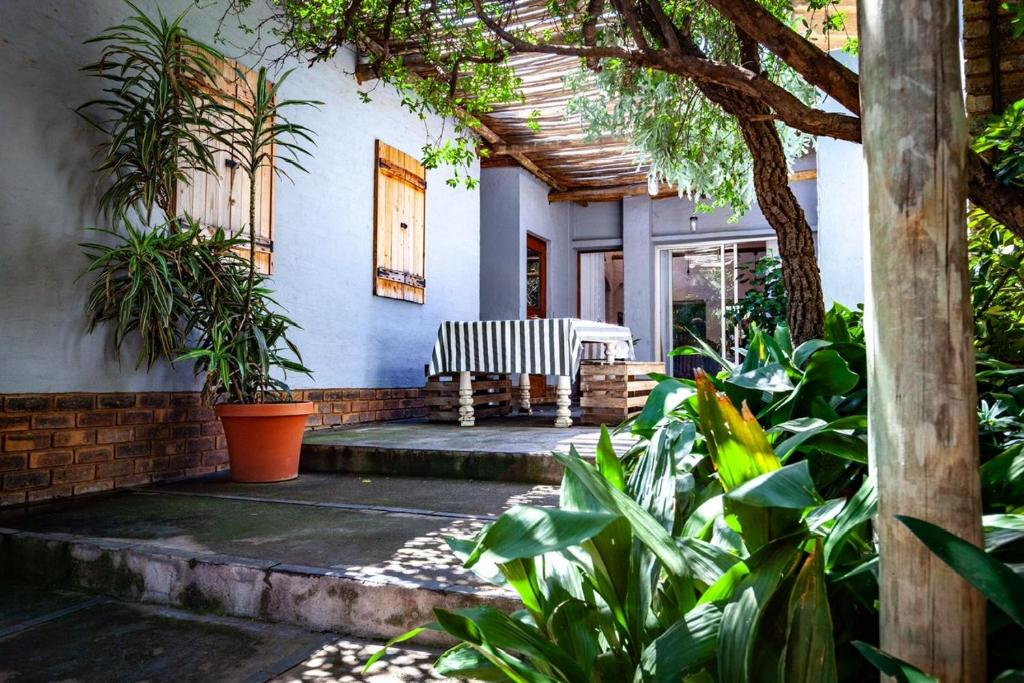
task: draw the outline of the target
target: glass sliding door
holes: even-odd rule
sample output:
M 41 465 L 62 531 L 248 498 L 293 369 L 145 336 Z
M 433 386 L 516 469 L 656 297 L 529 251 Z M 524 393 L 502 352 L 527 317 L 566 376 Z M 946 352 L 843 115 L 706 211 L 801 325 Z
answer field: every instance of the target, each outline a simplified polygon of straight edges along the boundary
M 660 263 L 670 262 L 659 293 L 662 315 L 668 324 L 663 327 L 666 351 L 683 346 L 708 346 L 724 358 L 737 362 L 743 342 L 741 329 L 727 314 L 751 284 L 742 282 L 741 274 L 765 253 L 765 241 L 745 242 L 725 242 L 670 249 Z M 680 356 L 671 359 L 670 370 L 674 376 L 691 377 L 698 366 L 712 373 L 719 369 L 717 362 L 702 356 Z

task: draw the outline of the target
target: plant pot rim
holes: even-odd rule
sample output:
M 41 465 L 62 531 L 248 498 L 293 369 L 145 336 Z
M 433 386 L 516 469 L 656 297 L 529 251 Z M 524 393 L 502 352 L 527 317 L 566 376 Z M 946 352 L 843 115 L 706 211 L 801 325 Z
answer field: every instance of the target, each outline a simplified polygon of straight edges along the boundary
M 229 403 L 218 404 L 214 408 L 218 417 L 277 417 L 312 414 L 315 409 L 313 402 L 308 401 L 292 402 L 243 404 Z

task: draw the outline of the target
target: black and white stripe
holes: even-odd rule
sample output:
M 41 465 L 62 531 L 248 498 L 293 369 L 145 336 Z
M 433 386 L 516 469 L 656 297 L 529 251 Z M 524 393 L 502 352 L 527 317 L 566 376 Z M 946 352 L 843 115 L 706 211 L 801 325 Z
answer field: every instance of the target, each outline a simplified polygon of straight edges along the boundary
M 491 321 L 445 321 L 440 325 L 428 372 L 432 375 L 462 371 L 575 376 L 584 356 L 582 345 L 592 343 L 618 342 L 628 348 L 628 357 L 633 358 L 632 338 L 629 329 L 625 327 L 574 319 L 544 319 Z

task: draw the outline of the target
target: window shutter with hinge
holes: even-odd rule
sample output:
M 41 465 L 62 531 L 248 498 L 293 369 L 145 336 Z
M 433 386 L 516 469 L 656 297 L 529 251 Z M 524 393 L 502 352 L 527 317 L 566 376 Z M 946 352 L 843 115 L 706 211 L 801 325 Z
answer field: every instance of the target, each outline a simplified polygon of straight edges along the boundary
M 426 169 L 417 159 L 378 140 L 376 144 L 375 185 L 374 293 L 379 296 L 394 298 L 421 304 L 425 302 L 426 279 L 425 268 L 425 211 Z
M 227 149 L 211 144 L 217 175 L 191 170 L 186 172 L 189 181 L 177 183 L 175 210 L 178 215 L 186 213 L 203 225 L 212 228 L 220 228 L 248 239 L 250 188 L 248 176 Z M 257 175 L 255 226 L 256 240 L 254 257 L 257 271 L 266 274 L 272 273 L 273 260 L 275 172 L 272 163 L 262 167 Z M 250 89 L 255 90 L 257 73 L 238 64 L 232 60 L 210 57 L 210 61 L 217 73 L 214 85 L 218 93 L 230 95 L 243 100 L 251 100 Z M 237 250 L 242 257 L 249 258 L 249 248 L 243 247 Z M 244 83 L 236 69 L 241 71 L 248 84 Z

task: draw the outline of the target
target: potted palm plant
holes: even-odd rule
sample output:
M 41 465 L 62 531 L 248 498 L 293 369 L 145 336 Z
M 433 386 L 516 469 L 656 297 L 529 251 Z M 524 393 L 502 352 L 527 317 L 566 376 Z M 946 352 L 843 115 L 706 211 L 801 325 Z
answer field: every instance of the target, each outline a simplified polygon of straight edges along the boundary
M 195 376 L 204 378 L 202 396 L 224 423 L 233 480 L 250 482 L 287 480 L 297 476 L 302 434 L 313 403 L 294 401 L 279 371 L 310 375 L 287 332 L 297 325 L 280 310 L 266 275 L 257 272 L 255 261 L 256 177 L 267 166 L 282 174 L 282 164 L 304 171 L 298 160 L 312 141 L 311 131 L 286 119 L 289 109 L 319 102 L 276 99 L 287 72 L 273 85 L 262 68 L 252 80 L 239 69 L 238 80 L 249 91 L 245 97 L 217 92 L 214 64 L 222 59 L 215 49 L 191 38 L 181 26 L 183 15 L 170 21 L 160 13 L 154 21 L 130 5 L 136 12 L 125 23 L 107 30 L 94 40 L 105 44 L 99 62 L 85 68 L 106 83 L 103 98 L 86 103 L 79 111 L 105 135 L 99 170 L 110 188 L 101 196 L 101 205 L 114 222 L 106 242 L 83 245 L 91 261 L 85 273 L 94 277 L 87 305 L 90 330 L 105 322 L 114 325 L 114 350 L 119 356 L 128 338 L 140 348 L 138 362 L 193 360 Z M 248 226 L 234 234 L 200 225 L 188 215 L 173 215 L 175 184 L 189 181 L 190 171 L 216 173 L 213 150 L 226 150 L 250 180 Z M 167 222 L 150 226 L 154 207 L 161 209 Z M 88 116 L 99 107 L 102 116 Z

